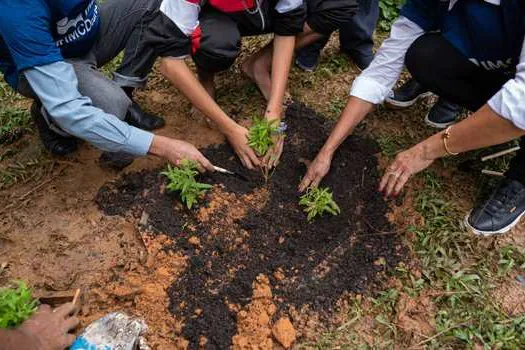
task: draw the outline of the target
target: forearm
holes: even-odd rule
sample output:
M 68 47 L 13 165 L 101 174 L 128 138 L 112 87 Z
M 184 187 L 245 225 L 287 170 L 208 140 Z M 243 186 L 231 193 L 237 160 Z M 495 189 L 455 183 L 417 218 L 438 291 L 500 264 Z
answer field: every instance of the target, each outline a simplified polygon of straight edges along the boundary
M 355 97 L 351 96 L 342 114 L 320 152 L 328 155 L 331 157 L 342 143 L 351 133 L 354 129 L 365 117 L 369 113 L 374 109 L 374 105 L 368 102 Z
M 487 104 L 478 111 L 459 123 L 453 126 L 450 130 L 450 137 L 447 141 L 447 146 L 451 152 L 460 153 L 504 143 L 525 135 L 525 130 L 519 128 L 493 111 Z M 419 144 L 425 151 L 425 156 L 428 160 L 432 160 L 446 156 L 447 154 L 442 137 L 443 132 L 432 136 Z
M 170 58 L 164 58 L 161 63 L 161 71 L 164 76 L 188 98 L 193 105 L 205 115 L 216 123 L 222 132 L 226 133 L 237 125 L 233 120 L 226 115 L 204 88 L 183 60 Z
M 0 349 L 5 350 L 31 349 L 34 349 L 39 346 L 36 344 L 34 339 L 21 331 L 16 329 L 8 330 L 4 330 L 0 329 Z
M 269 119 L 281 119 L 282 108 L 292 59 L 295 45 L 295 36 L 280 36 L 276 35 L 274 40 L 272 60 L 271 81 L 271 89 L 270 96 L 265 115 Z

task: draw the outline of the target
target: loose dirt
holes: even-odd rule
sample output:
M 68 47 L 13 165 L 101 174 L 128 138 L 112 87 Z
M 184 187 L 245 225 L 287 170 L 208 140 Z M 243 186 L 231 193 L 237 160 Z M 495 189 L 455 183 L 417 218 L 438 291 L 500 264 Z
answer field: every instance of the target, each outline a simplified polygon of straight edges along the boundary
M 249 180 L 243 181 L 236 177 L 217 174 L 203 175 L 200 181 L 216 184 L 197 209 L 188 212 L 179 202 L 176 195 L 165 192 L 165 180 L 157 169 L 127 174 L 119 180 L 102 187 L 96 199 L 102 210 L 109 215 L 122 215 L 137 219 L 147 217 L 147 226 L 172 238 L 175 244 L 167 249 L 188 256 L 188 266 L 169 288 L 170 310 L 176 318 L 185 320 L 181 335 L 188 341 L 191 348 L 198 348 L 205 337 L 207 348 L 225 349 L 231 347 L 244 319 L 237 310 L 249 311 L 254 299 L 252 284 L 263 274 L 269 281 L 276 311 L 268 315 L 270 324 L 274 325 L 280 317 L 289 317 L 290 309 L 307 310 L 311 317 L 321 317 L 320 325 L 336 313 L 337 301 L 348 291 L 361 293 L 374 289 L 377 274 L 394 267 L 407 253 L 396 232 L 386 218 L 387 206 L 376 189 L 378 178 L 377 161 L 374 154 L 379 150 L 372 140 L 354 136 L 343 144 L 333 161 L 331 173 L 322 183 L 333 190 L 334 198 L 341 208 L 341 214 L 333 217 L 323 217 L 311 223 L 306 222 L 306 215 L 298 205 L 297 185 L 305 170 L 305 161 L 312 159 L 324 141 L 331 126 L 325 119 L 301 104 L 293 104 L 287 111 L 287 122 L 289 126 L 284 153 L 280 164 L 268 183 L 264 183 L 261 173 L 244 170 L 227 144 L 207 148 L 204 153 L 216 164 L 241 174 Z

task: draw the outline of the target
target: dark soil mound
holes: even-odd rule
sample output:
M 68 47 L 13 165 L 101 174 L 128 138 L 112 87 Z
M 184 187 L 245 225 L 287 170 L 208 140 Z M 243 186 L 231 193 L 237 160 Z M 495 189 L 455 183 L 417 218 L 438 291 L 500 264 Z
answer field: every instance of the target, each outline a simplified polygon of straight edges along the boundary
M 243 174 L 250 181 L 242 181 L 235 177 L 216 174 L 205 175 L 202 180 L 209 183 L 220 183 L 225 191 L 235 193 L 237 198 L 266 185 L 270 198 L 262 209 L 255 209 L 257 203 L 244 202 L 247 214 L 232 221 L 227 210 L 213 211 L 210 219 L 203 223 L 197 222 L 194 211 L 186 211 L 179 205 L 174 213 L 175 197 L 162 194 L 163 179 L 158 176 L 158 171 L 126 175 L 119 182 L 102 187 L 97 200 L 101 208 L 109 215 L 131 213 L 138 218 L 144 209 L 149 215 L 151 225 L 158 230 L 177 238 L 176 249 L 184 249 L 190 257 L 189 267 L 170 289 L 171 311 L 187 318 L 183 332 L 193 348 L 198 348 L 199 336 L 206 336 L 208 348 L 227 349 L 236 333 L 236 318 L 228 305 L 246 305 L 251 299 L 252 283 L 260 273 L 270 278 L 275 301 L 282 312 L 290 306 L 301 307 L 307 305 L 313 310 L 330 317 L 337 300 L 346 292 L 362 292 L 371 287 L 378 272 L 394 266 L 405 256 L 406 251 L 385 217 L 387 206 L 377 190 L 379 177 L 375 155 L 378 150 L 374 141 L 355 136 L 350 137 L 341 147 L 333 161 L 331 172 L 322 183 L 333 190 L 334 198 L 341 208 L 341 215 L 323 217 L 309 224 L 298 203 L 297 186 L 306 169 L 301 159 L 313 159 L 327 137 L 330 125 L 304 105 L 294 104 L 287 109 L 288 136 L 281 162 L 268 184 L 264 184 L 261 174 L 244 170 L 227 144 L 205 149 L 205 154 L 216 164 Z M 196 234 L 200 237 L 201 247 L 195 248 L 187 243 L 187 236 Z M 195 234 L 184 233 L 182 225 L 195 224 Z

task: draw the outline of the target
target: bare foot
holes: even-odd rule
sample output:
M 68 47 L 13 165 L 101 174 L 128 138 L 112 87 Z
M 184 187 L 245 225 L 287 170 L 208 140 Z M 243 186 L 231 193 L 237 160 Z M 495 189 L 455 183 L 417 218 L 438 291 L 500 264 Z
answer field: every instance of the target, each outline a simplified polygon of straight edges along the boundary
M 251 57 L 250 57 L 243 62 L 242 67 L 243 72 L 256 84 L 259 89 L 266 100 L 268 101 L 270 96 L 271 86 L 271 64 L 269 59 L 264 55 L 257 55 L 257 54 Z

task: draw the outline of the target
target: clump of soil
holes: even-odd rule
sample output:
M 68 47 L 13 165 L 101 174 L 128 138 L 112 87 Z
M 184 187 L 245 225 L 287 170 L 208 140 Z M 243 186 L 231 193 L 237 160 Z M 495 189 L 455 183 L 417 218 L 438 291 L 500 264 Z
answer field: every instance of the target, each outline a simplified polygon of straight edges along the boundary
M 253 285 L 252 301 L 247 306 L 237 313 L 238 324 L 237 325 L 238 332 L 233 338 L 233 349 L 238 350 L 251 349 L 255 348 L 263 350 L 272 350 L 273 346 L 271 320 L 276 311 L 276 307 L 273 301 L 273 296 L 270 285 L 269 279 L 263 275 L 259 275 Z M 237 306 L 233 305 L 229 307 L 235 311 Z
M 265 184 L 261 174 L 244 169 L 227 144 L 209 148 L 203 151 L 213 163 L 244 175 L 248 181 L 220 174 L 209 174 L 202 176 L 201 181 L 216 184 L 201 206 L 191 211 L 184 209 L 175 196 L 165 193 L 165 181 L 156 170 L 126 175 L 120 180 L 103 187 L 97 197 L 98 204 L 109 215 L 131 215 L 137 219 L 147 217 L 147 224 L 156 230 L 174 238 L 175 244 L 169 248 L 188 256 L 188 267 L 169 289 L 171 313 L 185 319 L 183 335 L 190 343 L 190 348 L 199 348 L 204 338 L 206 349 L 224 349 L 230 347 L 242 321 L 239 312 L 252 302 L 252 284 L 260 274 L 268 277 L 276 310 L 272 317 L 276 320 L 287 315 L 290 309 L 300 309 L 304 307 L 327 319 L 336 312 L 336 302 L 347 292 L 362 293 L 372 288 L 377 279 L 377 274 L 395 266 L 406 254 L 406 250 L 386 218 L 387 206 L 377 189 L 379 176 L 375 154 L 378 150 L 377 145 L 371 140 L 355 136 L 350 137 L 340 148 L 333 161 L 331 172 L 322 183 L 333 190 L 335 200 L 341 208 L 341 215 L 323 217 L 311 223 L 306 222 L 306 215 L 298 205 L 299 197 L 297 186 L 306 169 L 305 162 L 314 158 L 327 136 L 331 125 L 304 105 L 294 104 L 287 109 L 288 128 L 284 152 L 280 163 L 269 182 Z M 188 237 L 199 237 L 199 245 L 188 243 Z

